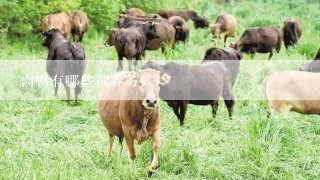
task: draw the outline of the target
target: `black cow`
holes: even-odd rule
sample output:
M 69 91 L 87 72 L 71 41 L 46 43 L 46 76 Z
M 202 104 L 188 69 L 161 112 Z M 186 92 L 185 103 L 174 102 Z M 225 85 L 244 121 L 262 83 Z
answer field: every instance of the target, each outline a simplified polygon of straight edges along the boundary
M 316 72 L 320 72 L 320 48 L 319 48 L 317 53 L 313 61 L 305 66 L 305 67 L 301 69 L 299 69 L 303 71 Z
M 279 53 L 281 46 L 283 37 L 283 33 L 279 26 L 267 26 L 269 27 L 253 28 L 245 30 L 240 39 L 235 43 L 231 43 L 230 47 L 234 48 L 235 49 L 240 52 L 242 52 L 249 53 L 253 55 L 257 52 L 262 53 L 270 53 L 269 58 L 270 60 L 273 55 L 273 49 L 275 49 Z
M 195 28 L 204 28 L 209 27 L 209 22 L 207 18 L 206 17 L 202 17 L 198 16 L 198 15 L 195 11 L 181 10 L 161 10 L 157 13 L 162 17 L 168 19 L 173 16 L 178 16 L 182 17 L 185 21 L 188 21 L 190 19 L 194 21 L 194 24 Z
M 229 117 L 232 117 L 234 102 L 230 70 L 228 68 L 224 63 L 218 61 L 210 63 L 206 63 L 198 65 L 191 65 L 173 62 L 163 65 L 161 65 L 153 61 L 149 61 L 141 68 L 144 69 L 149 68 L 157 70 L 163 74 L 165 73 L 171 76 L 171 82 L 165 86 L 160 87 L 160 98 L 166 101 L 173 109 L 175 114 L 180 119 L 180 125 L 183 125 L 188 104 L 203 105 L 211 105 L 213 117 L 215 117 L 218 106 L 218 101 L 220 96 L 223 97 L 229 113 Z
M 67 97 L 67 102 L 70 106 L 70 89 L 69 85 L 73 82 L 76 84 L 75 91 L 75 100 L 78 101 L 78 95 L 82 89 L 81 83 L 83 74 L 85 70 L 86 65 L 85 58 L 85 50 L 80 44 L 73 42 L 70 43 L 64 36 L 62 32 L 58 29 L 50 29 L 42 33 L 46 36 L 46 38 L 41 45 L 48 47 L 49 51 L 46 63 L 46 67 L 48 75 L 53 79 L 55 90 L 55 95 L 57 95 L 58 85 L 61 82 L 64 86 L 66 91 Z

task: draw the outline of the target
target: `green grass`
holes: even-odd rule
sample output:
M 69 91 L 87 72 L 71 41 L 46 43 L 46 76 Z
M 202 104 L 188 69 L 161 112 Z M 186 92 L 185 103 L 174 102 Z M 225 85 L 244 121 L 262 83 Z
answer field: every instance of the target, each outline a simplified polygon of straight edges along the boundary
M 319 115 L 303 115 L 291 112 L 288 117 L 266 118 L 266 105 L 264 101 L 256 100 L 241 100 L 236 102 L 233 121 L 228 119 L 227 111 L 221 101 L 217 117 L 213 120 L 210 106 L 189 106 L 184 127 L 181 127 L 171 108 L 162 102 L 161 108 L 162 136 L 159 160 L 160 168 L 151 178 L 158 179 L 320 179 L 320 126 Z M 56 100 L 46 101 L 0 101 L 0 179 L 147 179 L 147 167 L 151 164 L 152 154 L 152 144 L 151 140 L 136 146 L 139 153 L 137 158 L 136 171 L 131 172 L 127 149 L 120 154 L 120 145 L 115 143 L 112 157 L 107 157 L 108 137 L 97 112 L 97 101 L 82 101 L 78 106 L 68 107 L 65 102 Z M 319 3 L 311 4 L 301 0 L 292 1 L 246 1 L 239 3 L 234 3 L 226 9 L 216 4 L 206 2 L 206 6 L 198 6 L 207 9 L 200 9 L 211 21 L 215 21 L 217 15 L 221 13 L 230 13 L 236 15 L 239 23 L 239 33 L 238 37 L 230 38 L 228 42 L 236 41 L 245 29 L 254 26 L 277 24 L 281 26 L 286 17 L 297 16 L 302 22 L 303 34 L 296 49 L 290 49 L 287 54 L 283 45 L 280 54 L 275 54 L 271 61 L 266 61 L 268 54 L 257 54 L 254 59 L 260 61 L 252 61 L 249 55 L 245 55 L 240 74 L 235 85 L 235 94 L 239 99 L 248 94 L 256 98 L 261 97 L 261 83 L 264 77 L 272 72 L 288 69 L 297 69 L 300 62 L 291 60 L 311 60 L 319 47 L 320 36 L 319 31 Z M 206 29 L 194 30 L 192 23 L 188 22 L 191 27 L 191 40 L 185 44 L 178 44 L 174 50 L 164 54 L 159 51 L 147 52 L 146 59 L 185 60 L 202 60 L 206 49 L 212 46 L 210 30 Z M 41 46 L 42 37 L 40 35 L 32 38 L 22 38 L 11 40 L 1 40 L 0 49 L 0 60 L 45 60 L 47 55 L 47 49 Z M 88 60 L 116 60 L 117 56 L 114 47 L 107 48 L 102 45 L 107 37 L 107 33 L 102 34 L 91 29 L 85 36 L 84 44 Z M 19 93 L 16 89 L 16 84 L 4 81 L 0 86 L 0 91 L 10 91 Z M 217 46 L 222 47 L 224 41 L 218 40 Z M 64 95 L 63 87 L 59 89 L 59 94 Z M 127 62 L 124 62 L 124 68 L 127 69 Z

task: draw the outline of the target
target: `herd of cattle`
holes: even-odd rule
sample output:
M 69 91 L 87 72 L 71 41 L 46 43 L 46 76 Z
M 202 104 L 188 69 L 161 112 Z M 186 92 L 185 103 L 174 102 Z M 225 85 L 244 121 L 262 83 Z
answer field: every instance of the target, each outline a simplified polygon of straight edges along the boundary
M 161 130 L 159 112 L 159 98 L 163 99 L 171 107 L 183 126 L 188 104 L 203 105 L 211 105 L 213 118 L 217 113 L 219 96 L 223 98 L 229 113 L 229 117 L 232 118 L 234 103 L 233 86 L 239 73 L 242 56 L 243 52 L 253 54 L 257 52 L 262 53 L 270 53 L 269 60 L 272 56 L 275 49 L 279 53 L 283 40 L 286 48 L 296 45 L 302 33 L 302 28 L 298 19 L 291 18 L 286 20 L 282 29 L 278 26 L 252 28 L 245 30 L 240 39 L 228 47 L 220 48 L 213 47 L 206 50 L 202 63 L 194 65 L 172 62 L 162 65 L 154 61 L 148 61 L 139 72 L 120 72 L 111 77 L 111 81 L 122 80 L 121 86 L 105 88 L 99 100 L 99 112 L 101 119 L 109 134 L 110 144 L 109 154 L 110 156 L 115 136 L 119 137 L 121 143 L 124 137 L 129 150 L 133 168 L 135 163 L 136 153 L 134 146 L 134 139 L 140 143 L 152 136 L 154 155 L 149 171 L 154 172 L 158 167 L 158 158 Z M 118 56 L 118 72 L 123 69 L 123 58 L 126 57 L 129 61 L 129 70 L 132 69 L 132 59 L 135 65 L 144 55 L 146 50 L 157 50 L 161 48 L 163 52 L 168 48 L 174 48 L 175 43 L 188 41 L 190 34 L 190 29 L 186 23 L 190 18 L 194 23 L 195 28 L 209 28 L 208 18 L 199 16 L 195 11 L 160 10 L 157 14 L 147 14 L 137 8 L 131 8 L 122 13 L 117 22 L 118 27 L 111 30 L 105 45 L 110 46 L 115 46 Z M 43 33 L 46 37 L 42 44 L 49 49 L 47 61 L 47 72 L 52 77 L 61 77 L 61 81 L 66 89 L 68 105 L 70 101 L 70 87 L 66 80 L 67 75 L 77 75 L 78 82 L 75 88 L 76 101 L 82 88 L 81 81 L 86 65 L 84 49 L 80 43 L 89 26 L 89 21 L 84 12 L 52 14 L 44 17 L 42 25 Z M 263 85 L 265 97 L 268 104 L 269 114 L 273 115 L 278 113 L 287 114 L 290 109 L 303 114 L 320 114 L 320 103 L 319 88 L 314 86 L 320 81 L 320 75 L 314 72 L 320 72 L 320 48 L 314 61 L 298 71 L 287 71 L 274 73 L 265 78 Z M 227 38 L 236 36 L 237 30 L 237 22 L 235 17 L 231 15 L 220 15 L 211 27 L 213 42 L 217 38 L 224 38 L 224 46 L 226 46 Z M 69 42 L 69 33 L 71 33 L 75 42 Z M 55 86 L 55 96 L 59 87 Z M 133 79 L 138 86 L 131 84 Z M 152 84 L 143 83 L 147 81 Z

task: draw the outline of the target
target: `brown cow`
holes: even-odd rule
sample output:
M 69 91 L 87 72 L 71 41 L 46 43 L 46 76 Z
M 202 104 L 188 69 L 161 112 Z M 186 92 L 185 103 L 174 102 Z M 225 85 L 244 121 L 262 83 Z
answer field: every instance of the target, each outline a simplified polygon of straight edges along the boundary
M 157 13 L 162 17 L 168 19 L 173 16 L 178 16 L 182 17 L 185 21 L 189 21 L 187 20 L 192 19 L 194 22 L 195 28 L 204 28 L 209 27 L 209 22 L 207 18 L 205 17 L 199 17 L 197 13 L 194 11 L 180 10 L 161 10 Z
M 42 23 L 42 31 L 44 32 L 48 30 L 49 29 L 59 29 L 64 35 L 67 40 L 69 40 L 69 37 L 71 29 L 71 24 L 69 15 L 66 13 L 59 13 L 57 14 L 51 14 L 44 17 Z
M 74 12 L 70 14 L 69 13 L 71 24 L 72 24 L 71 29 L 71 31 L 73 38 L 75 42 L 82 42 L 83 36 L 85 32 L 86 32 L 89 27 L 89 21 L 87 16 L 84 12 L 80 11 L 76 12 Z
M 283 30 L 283 38 L 286 49 L 290 46 L 297 44 L 299 38 L 301 37 L 302 33 L 302 29 L 301 24 L 299 20 L 295 18 L 289 18 L 291 19 L 287 19 L 284 23 L 284 26 L 282 30 Z
M 226 42 L 228 37 L 232 37 L 236 36 L 237 32 L 237 22 L 235 17 L 231 15 L 220 15 L 217 19 L 215 25 L 214 23 L 211 27 L 211 31 L 213 36 L 213 40 L 214 42 L 214 38 L 219 38 L 223 37 L 224 39 L 224 47 L 226 46 Z
M 112 148 L 115 136 L 119 137 L 121 143 L 124 136 L 129 151 L 132 167 L 133 169 L 135 166 L 136 152 L 134 145 L 134 140 L 137 140 L 139 144 L 147 140 L 151 135 L 153 139 L 153 149 L 154 153 L 152 162 L 149 168 L 149 173 L 154 172 L 158 167 L 158 155 L 160 146 L 161 130 L 159 111 L 160 103 L 158 99 L 159 95 L 159 85 L 165 85 L 170 81 L 170 77 L 167 75 L 163 75 L 160 78 L 160 72 L 152 69 L 146 69 L 129 75 L 126 73 L 120 73 L 108 78 L 109 85 L 105 88 L 99 99 L 99 112 L 101 120 L 108 132 L 110 144 L 109 145 L 109 156 L 111 156 Z M 118 87 L 118 81 L 121 81 Z
M 168 19 L 168 20 L 170 24 L 174 27 L 176 32 L 175 35 L 175 42 L 180 41 L 184 42 L 188 41 L 189 37 L 189 29 L 190 29 L 187 25 L 185 21 L 182 17 L 178 16 L 173 16 Z
M 320 114 L 320 89 L 316 86 L 320 81 L 320 74 L 316 73 L 307 72 L 299 71 L 283 71 L 274 73 L 265 78 L 264 83 L 264 90 L 265 98 L 268 104 L 268 118 L 271 112 L 271 117 L 280 113 L 286 116 L 290 110 L 303 114 Z
M 132 8 L 128 9 L 121 14 L 132 16 L 145 16 L 145 14 L 143 10 L 139 8 Z
M 160 37 L 158 32 L 157 31 L 157 27 L 156 23 L 152 22 L 145 22 L 145 23 L 132 26 L 128 28 L 122 28 L 117 31 L 115 38 L 115 45 L 118 55 L 118 66 L 117 70 L 119 71 L 123 69 L 123 62 L 122 64 L 123 57 L 126 57 L 129 61 L 129 71 L 131 71 L 131 67 L 133 58 L 135 58 L 136 61 L 134 63 L 135 67 L 137 65 L 137 60 L 141 60 L 141 56 L 142 54 L 146 49 L 148 42 L 154 39 L 158 39 Z
M 270 59 L 273 55 L 273 49 L 277 49 L 275 50 L 279 53 L 281 48 L 283 33 L 279 26 L 267 26 L 269 27 L 253 28 L 245 30 L 240 39 L 235 43 L 231 43 L 230 47 L 234 48 L 235 49 L 240 52 L 244 52 L 249 53 L 253 55 L 257 52 L 264 53 L 270 53 L 269 58 Z
M 175 41 L 175 30 L 173 26 L 169 23 L 167 19 L 159 18 L 146 18 L 127 16 L 123 15 L 118 21 L 118 27 L 121 28 L 127 28 L 138 24 L 142 24 L 148 21 L 157 23 L 157 30 L 159 34 L 160 37 L 158 39 L 154 39 L 148 42 L 146 49 L 149 50 L 159 50 L 157 49 L 161 48 L 163 53 L 166 47 L 172 48 Z

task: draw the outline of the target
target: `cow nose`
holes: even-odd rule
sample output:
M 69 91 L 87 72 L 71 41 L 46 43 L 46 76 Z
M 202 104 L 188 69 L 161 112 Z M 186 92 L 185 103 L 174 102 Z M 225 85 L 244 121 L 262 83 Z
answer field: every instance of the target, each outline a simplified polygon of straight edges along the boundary
M 151 107 L 155 106 L 155 105 L 157 102 L 157 100 L 153 99 L 146 99 L 146 102 L 148 106 L 153 106 Z

